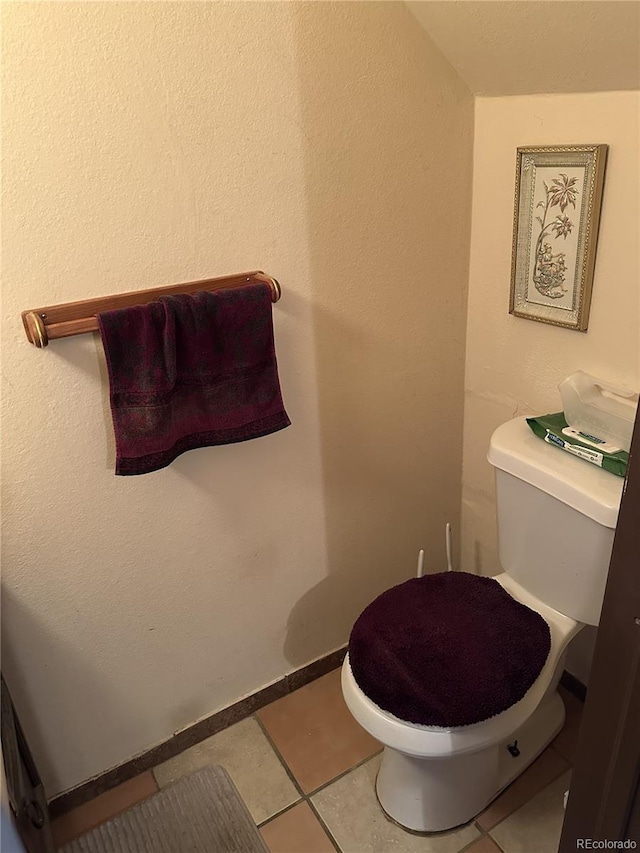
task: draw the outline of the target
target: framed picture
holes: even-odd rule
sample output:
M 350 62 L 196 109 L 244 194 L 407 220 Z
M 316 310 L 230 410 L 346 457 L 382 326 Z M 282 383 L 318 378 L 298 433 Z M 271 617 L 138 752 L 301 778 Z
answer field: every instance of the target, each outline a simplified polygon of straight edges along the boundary
M 510 314 L 579 331 L 587 331 L 607 152 L 608 145 L 520 147 L 517 152 L 510 308 Z

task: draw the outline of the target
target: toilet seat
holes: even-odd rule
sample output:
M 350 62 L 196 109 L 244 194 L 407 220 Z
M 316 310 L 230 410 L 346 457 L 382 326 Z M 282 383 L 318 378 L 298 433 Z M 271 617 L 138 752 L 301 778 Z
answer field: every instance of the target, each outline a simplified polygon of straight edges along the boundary
M 475 724 L 503 712 L 522 698 L 538 677 L 550 650 L 550 628 L 540 614 L 515 599 L 495 579 L 464 572 L 442 572 L 408 580 L 384 592 L 367 607 L 356 621 L 349 640 L 350 665 L 355 679 L 362 690 L 378 706 L 404 721 L 435 727 L 457 727 Z
M 552 609 L 529 593 L 505 573 L 494 578 L 514 599 L 539 613 L 550 628 L 551 646 L 546 661 L 534 683 L 520 700 L 503 712 L 481 722 L 459 727 L 436 727 L 407 722 L 380 708 L 360 689 L 353 675 L 348 654 L 345 659 L 342 671 L 342 689 L 347 706 L 358 722 L 373 736 L 391 748 L 418 757 L 444 758 L 451 755 L 477 751 L 508 738 L 533 712 L 540 703 L 551 683 L 559 660 L 569 642 L 583 625 Z

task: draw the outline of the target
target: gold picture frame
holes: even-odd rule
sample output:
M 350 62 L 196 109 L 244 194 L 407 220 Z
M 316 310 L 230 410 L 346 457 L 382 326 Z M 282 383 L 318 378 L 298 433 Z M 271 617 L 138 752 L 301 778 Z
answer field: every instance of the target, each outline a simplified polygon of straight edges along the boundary
M 608 145 L 582 145 L 518 147 L 517 151 L 510 301 L 509 312 L 516 316 L 583 332 L 587 330 L 591 297 Z

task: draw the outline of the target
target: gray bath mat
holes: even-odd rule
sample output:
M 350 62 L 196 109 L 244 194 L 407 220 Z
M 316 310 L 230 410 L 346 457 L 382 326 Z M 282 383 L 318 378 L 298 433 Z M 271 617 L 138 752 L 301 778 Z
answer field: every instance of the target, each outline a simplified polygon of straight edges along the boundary
M 68 844 L 60 853 L 269 853 L 248 810 L 224 768 L 217 766 L 210 766 L 190 775 L 152 797 Z

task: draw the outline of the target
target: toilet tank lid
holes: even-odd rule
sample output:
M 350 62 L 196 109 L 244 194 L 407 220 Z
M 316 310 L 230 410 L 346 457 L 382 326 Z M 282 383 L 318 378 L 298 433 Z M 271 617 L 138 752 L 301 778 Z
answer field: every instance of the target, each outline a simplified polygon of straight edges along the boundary
M 615 528 L 620 504 L 624 480 L 604 470 L 544 442 L 533 434 L 524 417 L 514 419 L 498 427 L 492 435 L 488 457 L 490 464 L 526 482 L 559 500 L 600 524 L 609 528 Z

